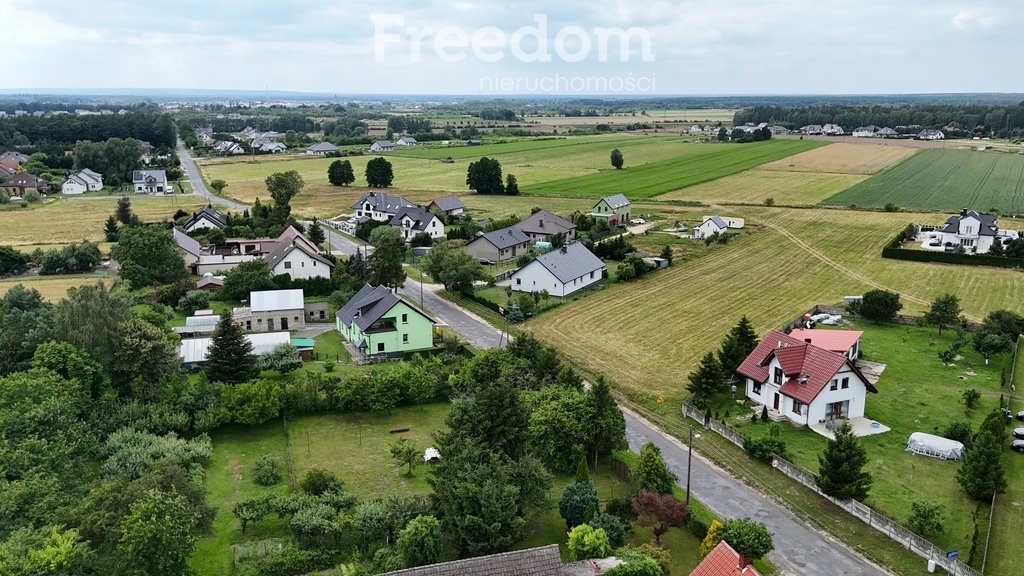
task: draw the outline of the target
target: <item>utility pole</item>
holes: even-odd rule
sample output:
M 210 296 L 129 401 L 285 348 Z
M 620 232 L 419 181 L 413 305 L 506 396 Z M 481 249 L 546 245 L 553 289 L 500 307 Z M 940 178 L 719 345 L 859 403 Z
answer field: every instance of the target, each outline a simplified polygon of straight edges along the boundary
M 690 501 L 690 488 L 692 464 L 692 445 L 694 437 L 693 429 L 691 426 L 689 429 L 688 451 L 687 472 L 686 497 L 686 504 L 689 505 Z

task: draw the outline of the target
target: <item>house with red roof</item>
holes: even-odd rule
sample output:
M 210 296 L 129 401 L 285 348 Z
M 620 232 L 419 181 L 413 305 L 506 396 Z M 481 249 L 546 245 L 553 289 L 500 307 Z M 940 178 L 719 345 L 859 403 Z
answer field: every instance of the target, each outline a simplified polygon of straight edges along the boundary
M 759 572 L 750 564 L 750 558 L 744 557 L 734 550 L 724 539 L 714 548 L 690 574 L 690 576 L 760 576 Z
M 768 407 L 771 414 L 783 416 L 794 424 L 817 427 L 839 420 L 863 420 L 867 393 L 877 393 L 877 389 L 854 362 L 859 351 L 860 332 L 834 330 L 804 330 L 788 335 L 778 331 L 770 331 L 755 349 L 741 364 L 737 371 L 746 381 L 746 397 L 757 403 Z

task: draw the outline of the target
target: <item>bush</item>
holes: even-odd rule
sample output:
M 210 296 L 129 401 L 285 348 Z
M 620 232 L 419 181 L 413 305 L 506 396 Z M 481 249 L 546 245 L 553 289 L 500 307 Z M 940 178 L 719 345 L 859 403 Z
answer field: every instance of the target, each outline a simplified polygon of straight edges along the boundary
M 41 195 L 38 191 L 34 189 L 30 189 L 23 194 L 23 199 L 27 202 L 33 203 L 41 201 Z
M 916 533 L 926 537 L 931 537 L 940 534 L 944 532 L 944 527 L 943 508 L 939 505 L 926 502 L 913 502 L 911 506 L 912 513 L 908 520 L 907 525 L 910 529 Z
M 198 310 L 209 308 L 210 298 L 210 294 L 202 290 L 190 290 L 183 295 L 178 301 L 177 306 L 186 316 L 191 316 Z
M 785 443 L 780 436 L 781 432 L 778 423 L 771 423 L 768 428 L 768 433 L 758 438 L 753 438 L 745 437 L 744 442 L 744 449 L 753 457 L 764 462 L 771 462 L 773 455 L 778 455 L 785 458 L 787 455 L 787 451 Z
M 622 521 L 618 517 L 606 512 L 602 512 L 595 515 L 587 524 L 596 529 L 603 529 L 608 536 L 610 545 L 614 548 L 618 548 L 624 545 L 626 528 Z
M 278 417 L 281 407 L 281 388 L 277 383 L 267 380 L 255 380 L 233 385 L 225 385 L 222 389 L 221 405 L 224 413 L 223 421 L 251 425 L 261 424 Z
M 314 571 L 331 567 L 335 562 L 333 555 L 327 552 L 312 550 L 305 550 L 292 546 L 288 546 L 282 549 L 256 556 L 249 557 L 240 561 L 237 574 L 241 576 L 290 576 Z
M 595 529 L 587 524 L 580 524 L 569 532 L 567 545 L 570 557 L 574 560 L 582 560 L 590 558 L 604 558 L 611 554 L 611 548 L 608 534 L 602 529 Z
M 567 529 L 571 529 L 587 522 L 599 511 L 599 500 L 594 486 L 590 482 L 569 484 L 564 490 L 559 503 L 559 511 L 566 524 Z
M 960 442 L 966 447 L 970 447 L 970 441 L 973 434 L 972 428 L 970 423 L 965 421 L 955 421 L 949 425 L 943 433 L 943 437 Z
M 301 481 L 299 485 L 302 491 L 313 496 L 319 496 L 327 492 L 341 492 L 343 488 L 343 482 L 330 472 L 318 467 L 312 467 L 306 474 Z
M 606 505 L 606 513 L 610 514 L 618 518 L 625 527 L 629 527 L 636 517 L 636 513 L 629 498 L 621 497 L 623 498 L 614 498 L 608 501 Z
M 269 455 L 263 455 L 256 460 L 253 467 L 253 479 L 256 484 L 263 486 L 271 486 L 277 484 L 282 478 L 281 466 L 277 459 Z

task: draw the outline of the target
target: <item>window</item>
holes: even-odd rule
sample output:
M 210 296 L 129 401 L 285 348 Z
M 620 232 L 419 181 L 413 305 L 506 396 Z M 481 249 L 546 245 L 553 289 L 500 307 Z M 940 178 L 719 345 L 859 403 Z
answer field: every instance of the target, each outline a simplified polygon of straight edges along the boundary
M 596 272 L 592 271 L 590 273 L 590 279 L 593 279 L 595 277 L 595 273 Z
M 829 389 L 830 391 L 834 391 L 838 389 L 838 380 L 836 379 L 832 379 L 830 385 Z
M 408 322 L 408 317 L 407 313 L 403 313 L 401 316 L 401 321 L 403 324 L 407 324 Z
M 773 382 L 781 386 L 783 378 L 783 372 L 781 368 L 777 367 L 774 369 Z
M 407 334 L 402 334 L 402 343 L 404 344 L 408 344 L 409 342 L 409 335 Z
M 305 263 L 306 262 L 302 262 L 300 263 L 302 268 L 303 266 L 304 268 Z
M 288 261 L 284 262 L 284 268 L 287 269 L 291 269 L 292 267 L 292 263 Z
M 251 321 L 246 321 L 246 329 L 247 331 L 251 331 L 252 328 Z
M 385 351 L 384 347 L 384 343 L 378 343 L 377 346 L 377 351 L 378 353 L 382 353 Z
M 760 383 L 753 383 L 753 385 L 752 390 L 754 394 L 759 396 L 761 394 L 762 384 Z
M 521 278 L 516 278 L 516 285 L 521 285 Z
M 256 321 L 259 323 L 262 323 L 262 318 L 260 318 Z
M 842 384 L 841 388 L 845 390 L 849 388 L 849 378 L 845 376 L 842 380 Z
M 321 319 L 325 319 L 326 315 L 324 310 L 320 310 L 319 313 L 319 318 Z
M 804 405 L 801 401 L 794 399 L 793 402 L 793 413 L 800 415 L 802 414 L 802 410 Z

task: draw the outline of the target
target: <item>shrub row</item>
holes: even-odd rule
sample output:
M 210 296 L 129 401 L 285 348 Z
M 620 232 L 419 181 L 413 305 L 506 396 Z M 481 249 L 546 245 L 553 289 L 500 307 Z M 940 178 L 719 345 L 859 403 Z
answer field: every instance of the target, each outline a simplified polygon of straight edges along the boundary
M 950 264 L 984 266 L 1007 268 L 1019 268 L 1024 267 L 1024 260 L 1012 258 L 982 254 L 960 254 L 947 252 L 919 250 L 906 250 L 901 247 L 905 237 L 905 232 L 900 232 L 882 249 L 881 256 L 884 258 L 923 262 L 945 263 Z

